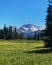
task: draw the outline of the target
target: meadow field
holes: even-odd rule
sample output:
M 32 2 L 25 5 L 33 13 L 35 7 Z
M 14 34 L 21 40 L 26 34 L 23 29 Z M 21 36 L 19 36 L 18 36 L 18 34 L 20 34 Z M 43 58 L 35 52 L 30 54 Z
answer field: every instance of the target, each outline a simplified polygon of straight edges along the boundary
M 28 40 L 30 41 L 24 41 L 26 40 L 22 41 L 18 40 L 19 41 L 8 41 L 0 40 L 0 65 L 52 65 L 52 51 L 51 53 L 52 50 L 48 49 L 50 48 L 44 48 L 43 45 L 44 47 L 44 42 L 42 41 L 32 41 Z

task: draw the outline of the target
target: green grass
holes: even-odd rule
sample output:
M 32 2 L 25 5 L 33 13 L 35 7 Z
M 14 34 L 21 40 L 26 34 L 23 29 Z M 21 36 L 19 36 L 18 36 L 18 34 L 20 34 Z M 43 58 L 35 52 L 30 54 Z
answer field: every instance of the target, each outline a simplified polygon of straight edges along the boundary
M 44 45 L 43 41 L 29 41 L 31 40 L 27 41 L 28 40 L 20 41 L 21 40 L 17 41 L 18 40 L 14 41 L 8 41 L 0 40 L 0 65 L 52 65 L 52 54 L 51 49 L 50 51 L 48 47 L 48 49 L 46 48 L 41 47 Z M 22 43 L 21 44 L 21 42 L 22 42 Z M 31 42 L 31 43 L 30 44 L 30 42 Z

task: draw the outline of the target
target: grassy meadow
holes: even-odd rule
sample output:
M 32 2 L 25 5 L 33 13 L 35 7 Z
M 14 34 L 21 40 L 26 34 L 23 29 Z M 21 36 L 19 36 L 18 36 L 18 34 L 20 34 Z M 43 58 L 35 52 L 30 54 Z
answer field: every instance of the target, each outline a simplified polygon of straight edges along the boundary
M 18 40 L 19 41 L 8 41 L 0 40 L 0 65 L 52 65 L 52 51 L 51 53 L 52 50 L 48 49 L 50 48 L 45 48 L 43 47 L 44 43 L 43 41 L 29 41 L 31 40 L 27 41 L 28 40 L 24 41 L 26 40 L 22 41 Z

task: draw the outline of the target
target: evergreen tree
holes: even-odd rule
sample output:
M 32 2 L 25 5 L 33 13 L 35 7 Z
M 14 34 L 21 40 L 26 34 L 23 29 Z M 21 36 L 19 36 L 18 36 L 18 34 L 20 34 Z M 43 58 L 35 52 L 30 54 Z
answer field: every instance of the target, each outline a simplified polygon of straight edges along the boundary
M 18 33 L 16 27 L 14 29 L 14 39 L 18 39 Z
M 3 31 L 4 30 L 0 29 L 0 39 L 4 39 Z
M 50 47 L 51 49 L 52 45 L 52 4 L 49 4 L 49 6 L 47 12 L 46 23 L 46 27 L 44 35 L 45 35 L 44 42 L 45 40 L 45 45 L 46 47 Z
M 37 33 L 35 30 L 33 39 L 36 40 L 37 36 L 36 32 Z
M 9 26 L 9 30 L 8 35 L 9 40 L 13 39 L 13 37 L 12 26 Z
M 6 40 L 8 39 L 8 27 L 7 29 L 6 25 L 4 25 L 3 33 L 5 41 Z
M 43 38 L 43 31 L 41 30 L 42 31 L 38 31 L 37 40 L 42 40 Z
M 27 40 L 33 40 L 34 39 L 32 35 L 31 35 L 27 37 Z
M 25 35 L 21 32 L 19 35 L 19 39 L 22 39 L 20 40 L 25 39 L 24 36 Z
M 38 30 L 37 40 L 40 40 L 40 32 Z
M 45 29 L 41 31 L 40 36 L 42 37 L 40 37 L 42 41 L 44 39 L 44 35 Z

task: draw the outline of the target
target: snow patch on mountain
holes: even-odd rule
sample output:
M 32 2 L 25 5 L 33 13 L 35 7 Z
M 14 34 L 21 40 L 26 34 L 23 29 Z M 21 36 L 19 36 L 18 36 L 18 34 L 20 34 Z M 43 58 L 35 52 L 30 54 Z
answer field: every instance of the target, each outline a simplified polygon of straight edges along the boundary
M 23 33 L 25 37 L 32 36 L 34 36 L 35 32 L 35 30 L 37 34 L 39 30 L 40 33 L 42 29 L 43 31 L 43 29 L 44 28 L 40 27 L 30 24 L 26 24 L 24 25 L 19 27 L 18 30 L 19 33 Z
M 27 32 L 25 33 L 29 32 L 33 32 L 38 30 L 42 30 L 44 28 L 36 26 L 31 24 L 27 24 L 25 25 L 24 25 L 18 28 L 18 31 L 21 32 Z

